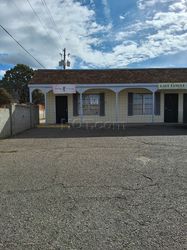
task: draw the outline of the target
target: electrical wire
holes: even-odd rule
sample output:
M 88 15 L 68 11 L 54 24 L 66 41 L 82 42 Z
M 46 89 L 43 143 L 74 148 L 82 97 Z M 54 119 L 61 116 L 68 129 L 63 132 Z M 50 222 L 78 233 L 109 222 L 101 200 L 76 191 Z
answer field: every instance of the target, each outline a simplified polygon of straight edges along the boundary
M 46 30 L 47 27 L 44 25 L 41 19 L 31 4 L 29 0 L 26 0 L 33 12 L 36 17 L 44 29 Z
M 34 14 L 44 29 L 49 36 L 50 36 L 50 32 L 49 34 L 48 30 L 47 26 L 43 23 L 41 19 L 33 7 L 30 1 L 28 0 L 27 1 L 27 2 L 32 10 Z M 60 51 L 61 51 L 61 47 L 60 49 L 59 47 L 55 45 L 56 48 Z
M 30 56 L 43 68 L 45 68 L 45 66 L 38 61 L 28 50 L 24 48 L 22 44 L 15 39 L 4 27 L 0 24 L 0 27 L 14 40 L 26 53 Z
M 18 11 L 20 14 L 20 16 L 24 16 L 24 12 L 20 9 L 14 0 L 11 1 L 13 2 L 11 2 Z M 26 20 L 26 22 L 28 26 L 32 26 L 33 25 Z
M 56 28 L 56 32 L 58 33 L 60 40 L 62 39 L 63 41 L 63 38 L 59 31 L 58 30 L 57 24 L 56 23 L 50 10 L 45 0 L 41 0 L 41 1 L 43 5 L 46 9 L 50 18 L 50 19 L 52 23 Z

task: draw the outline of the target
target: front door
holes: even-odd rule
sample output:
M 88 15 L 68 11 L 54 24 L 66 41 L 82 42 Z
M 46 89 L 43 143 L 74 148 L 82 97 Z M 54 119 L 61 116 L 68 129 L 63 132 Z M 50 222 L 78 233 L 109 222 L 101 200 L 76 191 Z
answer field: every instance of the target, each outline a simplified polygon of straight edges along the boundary
M 187 94 L 184 94 L 183 99 L 183 122 L 186 123 L 187 123 Z
M 67 96 L 56 96 L 56 123 L 59 124 L 68 122 L 68 111 Z
M 165 101 L 164 112 L 165 110 L 164 115 L 164 120 L 165 122 L 176 123 L 178 122 L 178 94 L 165 94 Z

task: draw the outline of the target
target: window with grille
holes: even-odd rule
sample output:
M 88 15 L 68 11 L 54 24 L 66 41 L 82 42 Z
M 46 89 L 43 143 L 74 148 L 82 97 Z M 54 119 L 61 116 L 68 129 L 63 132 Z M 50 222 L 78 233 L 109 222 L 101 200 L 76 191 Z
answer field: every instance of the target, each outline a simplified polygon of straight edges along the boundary
M 152 94 L 133 94 L 133 115 L 151 115 L 152 113 Z
M 83 115 L 99 115 L 100 113 L 100 95 L 98 94 L 83 94 L 82 98 L 83 100 L 82 99 L 83 105 Z M 78 110 L 80 116 L 80 95 L 78 98 Z

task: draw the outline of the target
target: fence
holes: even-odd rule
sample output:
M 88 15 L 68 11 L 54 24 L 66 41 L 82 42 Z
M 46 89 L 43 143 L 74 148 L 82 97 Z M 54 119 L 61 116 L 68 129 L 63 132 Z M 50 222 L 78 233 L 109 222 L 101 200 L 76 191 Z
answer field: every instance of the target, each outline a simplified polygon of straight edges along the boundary
M 33 105 L 17 104 L 13 104 L 8 108 L 0 108 L 0 138 L 4 138 L 10 136 L 15 135 L 28 129 L 36 127 L 39 123 L 39 111 L 38 106 Z

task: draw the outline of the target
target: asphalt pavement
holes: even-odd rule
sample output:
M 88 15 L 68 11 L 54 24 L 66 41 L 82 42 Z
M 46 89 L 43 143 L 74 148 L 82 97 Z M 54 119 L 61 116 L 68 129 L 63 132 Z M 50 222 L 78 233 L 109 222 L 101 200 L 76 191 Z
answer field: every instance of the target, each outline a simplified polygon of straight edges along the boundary
M 138 129 L 130 132 L 126 131 L 93 130 L 89 131 L 76 129 L 38 128 L 27 131 L 13 138 L 0 140 L 0 249 L 25 250 L 29 249 L 80 250 L 123 250 L 129 249 L 136 250 L 159 249 L 177 250 L 187 249 L 187 226 L 186 222 L 187 202 L 186 198 L 187 162 L 187 135 L 184 128 L 172 128 L 173 133 L 165 128 L 161 131 Z

